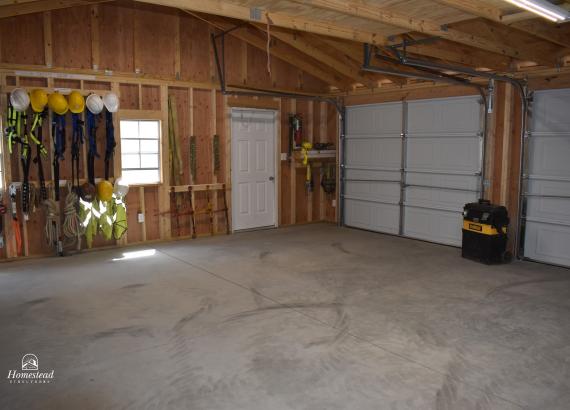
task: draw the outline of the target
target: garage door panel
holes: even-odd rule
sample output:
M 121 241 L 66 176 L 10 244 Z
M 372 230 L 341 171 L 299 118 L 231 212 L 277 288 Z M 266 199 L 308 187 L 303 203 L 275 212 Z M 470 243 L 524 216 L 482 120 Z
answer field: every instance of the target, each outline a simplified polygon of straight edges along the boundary
M 567 129 L 568 134 L 560 135 L 533 135 L 529 140 L 529 149 L 532 154 L 529 158 L 529 174 L 534 176 L 567 177 L 570 179 L 570 168 L 567 162 L 570 158 L 570 124 Z
M 569 113 L 570 97 L 570 89 L 562 89 L 560 90 L 552 90 L 535 93 L 532 111 L 531 121 L 532 131 L 540 133 L 542 132 L 551 133 L 567 133 L 570 129 L 570 117 Z
M 460 212 L 453 212 L 411 207 L 406 207 L 405 212 L 405 223 L 404 234 L 410 237 L 435 242 L 456 246 L 461 246 L 461 239 L 462 217 Z
M 570 266 L 570 226 L 563 226 L 539 223 L 527 221 L 526 226 L 524 256 L 532 259 L 561 265 Z
M 348 198 L 391 203 L 398 204 L 400 195 L 400 183 L 369 182 L 359 181 L 354 181 L 347 185 L 345 192 L 346 197 Z
M 407 148 L 407 168 L 411 170 L 442 171 L 474 173 L 479 171 L 480 157 L 479 158 L 480 142 L 478 138 L 454 137 L 423 137 L 421 138 L 409 138 Z
M 570 181 L 534 180 L 530 180 L 528 186 L 529 195 L 527 199 L 527 214 L 530 219 L 538 219 L 570 225 L 570 199 L 566 198 L 554 198 L 557 196 L 565 196 L 570 198 Z
M 461 211 L 466 203 L 473 202 L 477 199 L 474 193 L 452 190 L 435 189 L 419 187 L 408 187 L 406 190 L 406 196 L 405 205 L 418 206 L 430 208 L 451 210 L 454 211 Z
M 354 139 L 350 138 L 346 140 L 345 151 L 345 159 L 347 167 L 377 168 L 384 169 L 399 169 L 401 160 L 401 138 L 378 138 L 374 139 Z
M 570 266 L 570 199 L 562 197 L 570 197 L 570 89 L 563 90 L 543 90 L 535 93 L 532 106 L 530 135 L 527 141 L 528 157 L 526 173 L 528 177 L 525 187 L 524 243 L 523 256 L 539 261 Z
M 399 230 L 399 205 L 394 205 L 346 199 L 345 204 L 345 214 L 346 224 L 350 226 L 379 232 L 397 234 Z
M 388 134 L 400 135 L 402 124 L 402 114 L 403 112 L 401 103 L 389 103 L 387 104 L 365 105 L 363 106 L 349 107 L 346 114 L 347 125 L 351 135 L 363 134 L 374 135 Z
M 460 97 L 456 98 L 448 98 L 444 99 L 416 101 L 408 103 L 408 134 L 424 134 L 431 135 L 460 133 L 458 134 L 475 134 L 480 131 L 480 124 L 481 108 L 478 97 Z
M 410 237 L 457 246 L 461 241 L 461 213 L 465 203 L 475 201 L 480 183 L 481 139 L 479 135 L 480 130 L 481 108 L 478 96 L 418 101 L 407 103 L 408 110 L 403 110 L 404 103 L 385 105 L 353 107 L 348 108 L 347 135 L 345 142 L 345 213 L 346 225 L 382 232 L 397 233 Z M 401 121 L 403 112 L 407 112 L 406 119 Z M 405 147 L 405 155 L 402 159 L 402 151 Z M 402 139 L 400 134 L 405 134 L 406 138 Z
M 378 180 L 387 181 L 399 181 L 401 177 L 401 171 L 391 171 L 373 170 L 361 169 L 357 168 L 355 169 L 347 168 L 345 172 L 345 176 L 347 180 L 371 180 L 380 181 Z
M 423 185 L 433 187 L 451 188 L 458 189 L 463 189 L 475 191 L 479 189 L 480 181 L 479 177 L 472 175 L 462 175 L 440 174 L 421 173 L 409 172 L 406 177 L 406 183 L 410 185 Z

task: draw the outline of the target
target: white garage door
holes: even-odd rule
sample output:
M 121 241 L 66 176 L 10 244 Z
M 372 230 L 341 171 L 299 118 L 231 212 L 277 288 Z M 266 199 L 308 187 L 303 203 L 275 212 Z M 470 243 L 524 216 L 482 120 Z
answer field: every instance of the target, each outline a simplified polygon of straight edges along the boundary
M 570 266 L 570 89 L 535 92 L 530 125 L 530 137 L 527 142 L 528 158 L 524 194 L 526 198 L 526 214 L 524 222 L 524 256 L 535 260 L 567 266 Z
M 453 98 L 415 101 L 408 103 L 395 103 L 348 107 L 345 147 L 344 214 L 344 223 L 348 226 L 395 234 L 457 246 L 461 244 L 461 214 L 464 203 L 476 201 L 480 184 L 482 136 L 481 127 L 481 107 L 478 97 Z

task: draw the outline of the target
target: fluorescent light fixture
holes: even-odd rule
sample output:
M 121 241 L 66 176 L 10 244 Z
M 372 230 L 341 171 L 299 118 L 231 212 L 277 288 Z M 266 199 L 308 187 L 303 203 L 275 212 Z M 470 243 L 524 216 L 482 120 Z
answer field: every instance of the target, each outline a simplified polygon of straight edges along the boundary
M 541 16 L 553 22 L 563 22 L 570 19 L 570 13 L 565 9 L 547 1 L 543 0 L 504 0 L 516 6 L 524 9 Z
M 123 257 L 111 259 L 114 261 L 117 261 L 134 259 L 144 257 L 152 256 L 156 254 L 156 250 L 154 249 L 149 249 L 145 250 L 128 252 L 123 253 Z

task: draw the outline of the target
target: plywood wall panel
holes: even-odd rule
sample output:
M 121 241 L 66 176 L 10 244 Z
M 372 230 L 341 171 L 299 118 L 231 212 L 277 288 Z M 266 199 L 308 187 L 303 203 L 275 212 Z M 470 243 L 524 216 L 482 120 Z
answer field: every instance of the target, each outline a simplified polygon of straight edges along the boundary
M 175 74 L 175 39 L 178 22 L 178 13 L 176 9 L 167 9 L 146 5 L 137 5 L 135 17 L 136 18 L 135 29 L 135 69 L 140 69 L 141 73 L 173 78 Z
M 159 222 L 158 211 L 158 186 L 149 186 L 145 188 L 144 192 L 145 198 L 144 197 L 145 205 L 145 221 L 147 237 L 147 240 L 155 240 L 160 239 Z
M 160 93 L 160 86 L 141 85 L 141 110 L 161 110 Z
M 243 63 L 244 58 L 247 58 L 244 49 L 248 48 L 242 41 L 232 36 L 226 36 L 225 41 L 225 51 L 226 83 L 230 85 L 243 85 L 246 81 L 246 67 Z M 221 55 L 220 47 L 218 51 Z
M 200 82 L 205 82 L 210 80 L 210 63 L 211 65 L 209 29 L 208 25 L 204 22 L 188 15 L 180 15 L 180 48 L 181 70 L 181 79 L 186 80 Z
M 120 84 L 119 88 L 120 92 L 120 101 L 121 109 L 136 109 L 134 110 L 140 109 L 139 100 L 139 86 L 136 84 Z
M 188 89 L 184 88 L 175 88 L 171 87 L 169 90 L 169 96 L 173 97 L 173 100 L 176 104 L 177 117 L 178 121 L 177 128 L 178 140 L 179 144 L 178 147 L 184 166 L 182 166 L 180 178 L 180 185 L 190 184 L 190 180 L 189 161 L 190 122 L 189 113 L 190 113 L 189 106 L 190 102 Z M 174 180 L 170 182 L 174 185 Z
M 99 5 L 100 67 L 101 69 L 124 72 L 134 72 L 134 27 L 135 13 L 133 4 L 129 2 L 113 2 L 111 3 L 104 3 Z
M 211 108 L 211 91 L 194 89 L 194 133 L 197 138 L 197 172 L 195 184 L 205 184 L 212 183 L 212 151 Z
M 306 174 L 306 168 L 297 168 L 295 178 L 296 176 L 296 192 L 295 197 L 296 201 L 295 206 L 295 212 L 296 218 L 295 223 L 304 223 L 308 222 L 308 212 L 307 203 L 309 195 L 305 186 Z
M 140 206 L 139 188 L 134 187 L 129 190 L 126 198 L 127 214 L 127 221 L 128 225 L 127 236 L 129 243 L 134 243 L 139 242 L 143 240 L 142 233 L 142 229 L 141 224 L 139 224 L 137 220 L 138 214 L 141 211 Z
M 91 29 L 90 8 L 86 6 L 56 10 L 52 11 L 53 64 L 58 67 L 87 69 L 92 67 L 91 56 Z
M 0 46 L 1 63 L 42 65 L 45 64 L 44 42 L 43 35 L 43 17 L 42 13 L 36 13 L 15 17 L 0 19 L 0 38 L 2 39 Z
M 267 88 L 272 87 L 272 79 L 267 70 L 267 57 L 265 53 L 257 48 L 248 45 L 247 54 L 247 84 L 252 87 L 263 88 Z

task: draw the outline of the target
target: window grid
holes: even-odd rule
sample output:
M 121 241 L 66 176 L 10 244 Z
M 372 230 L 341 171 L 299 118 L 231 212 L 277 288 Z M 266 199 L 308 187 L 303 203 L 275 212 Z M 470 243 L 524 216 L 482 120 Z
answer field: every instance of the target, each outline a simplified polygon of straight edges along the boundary
M 123 162 L 127 162 L 125 158 L 130 158 L 131 162 L 134 156 L 137 160 L 139 166 L 130 166 L 128 167 L 122 166 L 122 171 L 126 171 L 129 176 L 129 183 L 136 184 L 151 184 L 160 182 L 160 120 L 121 120 L 121 142 L 126 141 L 136 141 L 136 148 L 131 146 L 128 152 L 122 152 Z M 135 177 L 132 173 L 137 171 L 156 171 L 156 178 L 148 179 L 148 175 Z M 153 123 L 155 130 L 149 129 L 146 130 L 146 135 L 142 136 L 141 125 L 144 123 Z M 156 141 L 156 149 L 142 147 L 144 141 Z M 142 166 L 149 162 L 156 162 L 156 166 Z M 136 123 L 136 135 L 134 135 L 134 130 L 133 123 Z M 156 136 L 152 133 L 156 130 Z

